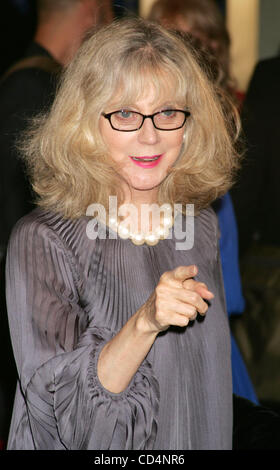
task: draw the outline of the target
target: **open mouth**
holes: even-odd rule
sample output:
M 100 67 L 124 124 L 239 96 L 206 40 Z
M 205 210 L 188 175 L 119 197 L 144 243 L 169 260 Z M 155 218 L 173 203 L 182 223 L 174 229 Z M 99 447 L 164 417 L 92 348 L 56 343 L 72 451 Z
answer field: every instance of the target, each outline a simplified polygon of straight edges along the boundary
M 136 157 L 132 156 L 130 157 L 133 161 L 142 162 L 154 162 L 158 160 L 161 156 L 162 155 L 155 155 L 157 156 L 145 157 L 147 156 L 143 157 Z
M 163 154 L 159 154 L 161 155 L 145 156 L 138 157 L 134 156 L 130 156 L 131 161 L 136 165 L 143 168 L 152 168 L 158 165 L 162 158 Z

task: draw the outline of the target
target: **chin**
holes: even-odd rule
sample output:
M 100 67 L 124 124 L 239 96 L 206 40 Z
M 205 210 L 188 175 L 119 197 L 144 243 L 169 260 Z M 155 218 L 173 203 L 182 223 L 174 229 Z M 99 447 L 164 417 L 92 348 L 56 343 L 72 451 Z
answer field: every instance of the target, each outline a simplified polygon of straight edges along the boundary
M 133 180 L 128 183 L 131 188 L 135 190 L 144 191 L 149 191 L 157 189 L 161 184 L 165 178 L 157 178 L 159 179 L 147 180 L 148 179 L 138 181 Z
M 159 182 L 158 184 L 148 185 L 149 184 L 137 185 L 130 185 L 130 188 L 135 191 L 143 192 L 147 191 L 147 192 L 151 191 L 155 191 L 159 188 L 160 184 Z

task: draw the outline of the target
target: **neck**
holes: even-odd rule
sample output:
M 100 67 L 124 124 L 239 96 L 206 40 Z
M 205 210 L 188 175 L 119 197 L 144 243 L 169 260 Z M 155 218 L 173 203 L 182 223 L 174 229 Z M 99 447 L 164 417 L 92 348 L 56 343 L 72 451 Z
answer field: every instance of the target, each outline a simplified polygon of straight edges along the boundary
M 156 204 L 158 200 L 158 188 L 154 188 L 149 190 L 137 190 L 133 188 L 131 188 L 125 192 L 124 204 L 132 204 L 139 210 L 137 211 L 141 211 L 141 206 L 144 204 Z
M 158 210 L 158 188 L 157 188 L 146 191 L 142 191 L 131 189 L 125 193 L 125 196 L 123 204 L 119 210 L 120 219 L 125 218 L 130 221 L 131 228 L 135 231 L 143 231 L 147 232 L 152 229 L 152 225 L 158 226 L 160 223 L 160 216 Z

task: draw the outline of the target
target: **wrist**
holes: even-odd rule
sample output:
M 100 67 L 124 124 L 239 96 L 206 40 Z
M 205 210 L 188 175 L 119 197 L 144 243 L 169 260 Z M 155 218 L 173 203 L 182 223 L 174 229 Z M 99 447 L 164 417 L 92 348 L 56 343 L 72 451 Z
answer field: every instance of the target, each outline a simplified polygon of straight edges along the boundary
M 152 295 L 147 301 L 138 311 L 135 316 L 135 327 L 137 332 L 141 335 L 147 335 L 155 338 L 160 331 L 160 329 L 156 323 L 154 317 L 154 298 Z

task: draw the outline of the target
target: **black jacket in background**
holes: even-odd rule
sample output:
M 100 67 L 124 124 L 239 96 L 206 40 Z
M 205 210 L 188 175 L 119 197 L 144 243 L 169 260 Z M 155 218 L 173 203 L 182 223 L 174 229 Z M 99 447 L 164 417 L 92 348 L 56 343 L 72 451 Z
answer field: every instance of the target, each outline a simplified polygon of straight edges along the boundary
M 243 106 L 242 117 L 242 122 L 247 150 L 238 182 L 231 192 L 236 214 L 240 240 L 240 250 L 241 254 L 245 252 L 254 237 L 264 244 L 280 244 L 280 152 L 279 148 L 280 128 L 280 57 L 260 61 L 253 74 Z
M 16 140 L 19 138 L 21 132 L 24 130 L 29 119 L 49 106 L 53 100 L 56 83 L 56 77 L 52 73 L 37 67 L 28 67 L 14 72 L 4 79 L 0 81 L 0 179 L 0 212 L 1 216 L 0 229 L 0 245 L 3 249 L 6 245 L 12 228 L 16 221 L 28 212 L 33 208 L 33 196 L 25 172 L 23 164 L 15 147 Z M 36 43 L 32 43 L 27 50 L 24 57 L 42 56 L 51 58 L 50 54 L 44 49 Z
M 5 447 L 7 441 L 12 409 L 17 373 L 13 357 L 12 349 L 9 337 L 9 329 L 6 312 L 5 291 L 5 259 L 6 247 L 11 230 L 17 220 L 33 208 L 33 197 L 20 156 L 14 146 L 17 139 L 30 118 L 50 105 L 53 100 L 56 83 L 56 76 L 52 73 L 37 67 L 28 67 L 14 72 L 0 81 L 0 222 L 0 355 L 4 360 L 0 376 L 0 444 Z M 32 42 L 26 53 L 25 57 L 43 56 L 52 59 L 46 50 Z M 53 60 L 49 62 L 57 65 Z

